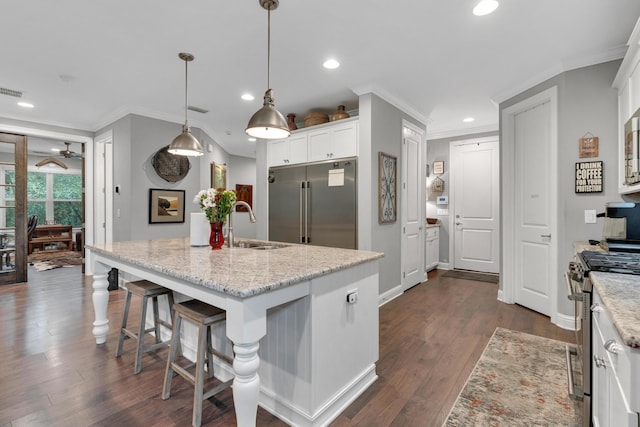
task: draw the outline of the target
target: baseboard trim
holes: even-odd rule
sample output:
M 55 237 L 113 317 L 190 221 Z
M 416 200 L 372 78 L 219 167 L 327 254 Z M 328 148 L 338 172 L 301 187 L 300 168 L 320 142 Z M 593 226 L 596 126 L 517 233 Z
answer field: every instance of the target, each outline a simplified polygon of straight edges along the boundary
M 375 364 L 372 364 L 351 382 L 335 395 L 333 399 L 317 409 L 313 415 L 308 414 L 307 412 L 296 407 L 290 403 L 277 398 L 273 392 L 261 388 L 258 402 L 261 407 L 287 424 L 295 426 L 308 427 L 325 426 L 329 424 L 366 390 L 378 377 L 375 371 Z
M 556 318 L 554 324 L 563 329 L 575 331 L 576 330 L 575 325 L 575 317 L 560 313 L 557 313 Z
M 379 307 L 380 307 L 385 304 L 403 294 L 402 288 L 401 285 L 399 285 L 379 295 L 378 299 L 378 303 Z

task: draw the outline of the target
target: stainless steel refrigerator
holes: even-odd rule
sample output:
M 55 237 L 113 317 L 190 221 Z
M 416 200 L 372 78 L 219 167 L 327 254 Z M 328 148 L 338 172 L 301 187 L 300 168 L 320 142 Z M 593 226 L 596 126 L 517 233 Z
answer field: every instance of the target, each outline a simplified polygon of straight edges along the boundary
M 357 249 L 357 231 L 356 158 L 307 165 L 275 167 L 269 169 L 269 240 L 353 249 Z

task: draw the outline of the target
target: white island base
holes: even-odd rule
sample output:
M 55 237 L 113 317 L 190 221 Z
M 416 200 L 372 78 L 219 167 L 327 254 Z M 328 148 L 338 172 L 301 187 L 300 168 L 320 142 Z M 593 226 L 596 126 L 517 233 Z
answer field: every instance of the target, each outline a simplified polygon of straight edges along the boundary
M 360 265 L 323 276 L 298 284 L 310 288 L 308 295 L 267 310 L 267 335 L 260 340 L 258 353 L 260 360 L 259 374 L 260 384 L 259 405 L 288 424 L 298 426 L 325 426 L 334 419 L 377 379 L 375 364 L 378 359 L 378 310 L 377 305 L 378 271 L 376 262 Z M 185 356 L 194 361 L 197 329 L 186 323 L 183 330 L 182 347 Z M 225 326 L 214 326 L 213 346 L 231 356 L 232 343 L 225 337 Z M 215 363 L 215 373 L 223 382 L 231 378 L 233 372 L 228 365 Z M 357 302 L 347 303 L 346 294 L 357 291 Z M 161 318 L 169 318 L 165 304 L 160 304 Z M 153 316 L 151 309 L 147 314 L 147 325 L 152 326 Z M 177 295 L 177 302 L 185 299 Z M 168 331 L 164 341 L 170 337 Z
M 376 380 L 375 364 L 378 359 L 378 280 L 377 263 L 367 263 L 310 280 L 310 295 L 267 311 L 267 335 L 261 340 L 259 353 L 261 361 L 259 371 L 261 386 L 259 401 L 260 406 L 289 424 L 300 426 L 315 426 L 326 425 L 336 417 L 368 387 Z M 346 294 L 354 290 L 358 291 L 358 300 L 352 304 L 347 303 Z

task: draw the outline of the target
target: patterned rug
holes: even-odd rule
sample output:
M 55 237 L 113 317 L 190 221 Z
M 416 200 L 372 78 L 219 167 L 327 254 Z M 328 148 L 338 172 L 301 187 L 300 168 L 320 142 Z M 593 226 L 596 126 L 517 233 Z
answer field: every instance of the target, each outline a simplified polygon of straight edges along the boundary
M 64 267 L 69 267 L 82 264 L 82 253 L 74 251 L 40 251 L 29 255 L 28 259 L 30 264 L 38 271 L 44 271 Z
M 565 426 L 580 425 L 581 408 L 580 404 L 569 399 L 567 389 L 567 378 L 565 366 L 565 347 L 566 343 L 510 330 L 497 328 L 461 392 L 445 423 L 446 426 Z

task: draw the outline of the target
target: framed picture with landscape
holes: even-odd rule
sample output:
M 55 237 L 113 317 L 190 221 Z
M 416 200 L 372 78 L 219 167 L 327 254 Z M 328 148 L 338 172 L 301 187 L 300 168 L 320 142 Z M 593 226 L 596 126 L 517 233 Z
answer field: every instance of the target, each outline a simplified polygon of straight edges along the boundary
M 184 223 L 185 205 L 185 190 L 150 189 L 149 198 L 149 224 L 162 223 Z
M 220 164 L 212 161 L 211 168 L 211 188 L 217 189 L 218 188 L 222 188 L 226 189 L 227 181 L 227 172 L 225 164 Z

